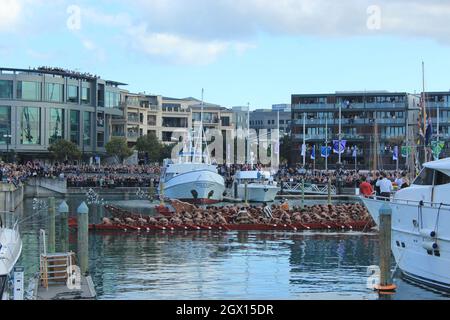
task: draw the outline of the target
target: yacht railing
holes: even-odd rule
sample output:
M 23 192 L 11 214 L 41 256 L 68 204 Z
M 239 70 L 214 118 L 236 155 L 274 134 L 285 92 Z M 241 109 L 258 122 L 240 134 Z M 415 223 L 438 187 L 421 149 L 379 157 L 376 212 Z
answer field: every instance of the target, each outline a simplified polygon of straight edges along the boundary
M 394 203 L 404 204 L 417 207 L 423 207 L 438 208 L 442 210 L 450 211 L 450 204 L 445 203 L 431 202 L 419 200 L 396 199 L 394 197 L 394 193 L 389 197 L 385 197 L 373 195 L 373 196 L 366 197 L 362 196 L 364 198 L 370 199 L 373 200 L 384 201 L 387 203 Z

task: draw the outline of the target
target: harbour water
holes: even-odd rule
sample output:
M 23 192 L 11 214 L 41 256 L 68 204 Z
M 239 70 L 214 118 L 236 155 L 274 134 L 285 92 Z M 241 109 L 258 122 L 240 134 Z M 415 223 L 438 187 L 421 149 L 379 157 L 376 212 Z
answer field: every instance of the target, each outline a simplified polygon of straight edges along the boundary
M 90 271 L 100 299 L 122 300 L 193 299 L 259 299 L 263 300 L 282 299 L 378 299 L 377 294 L 367 288 L 368 266 L 378 265 L 378 233 L 346 232 L 342 233 L 326 232 L 166 232 L 148 234 L 90 233 Z M 27 199 L 17 211 L 17 215 L 27 220 L 22 224 L 23 253 L 18 265 L 24 265 L 27 279 L 39 270 L 39 230 L 47 228 L 46 214 L 38 214 L 33 210 L 32 199 Z M 390 299 L 449 299 L 445 295 L 423 289 L 397 278 L 398 291 Z M 134 193 L 120 196 L 104 196 L 108 203 L 134 206 L 142 212 L 148 211 Z M 72 215 L 85 196 L 66 198 Z M 76 252 L 76 233 L 71 233 L 70 248 Z M 94 220 L 103 216 L 103 209 L 99 208 Z M 56 199 L 58 204 L 63 199 Z

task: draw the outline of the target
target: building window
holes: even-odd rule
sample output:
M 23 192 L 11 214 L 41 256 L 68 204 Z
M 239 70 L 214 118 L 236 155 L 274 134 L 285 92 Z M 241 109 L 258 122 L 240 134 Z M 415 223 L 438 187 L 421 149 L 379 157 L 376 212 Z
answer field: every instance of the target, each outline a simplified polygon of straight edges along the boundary
M 50 109 L 50 124 L 49 122 L 50 129 L 49 127 L 50 131 L 49 143 L 52 144 L 58 140 L 64 139 L 64 110 L 60 109 L 59 109 L 54 108 Z
M 86 146 L 91 146 L 91 141 L 92 113 L 85 111 L 83 115 L 83 145 Z
M 47 83 L 46 86 L 46 100 L 52 102 L 63 102 L 63 85 L 61 84 Z
M 110 91 L 107 90 L 105 94 L 105 107 L 108 108 L 119 108 L 120 96 L 120 94 L 116 92 Z
M 230 117 L 223 117 L 221 118 L 222 126 L 230 126 Z
M 147 125 L 148 124 L 150 126 L 156 126 L 157 118 L 157 116 L 155 115 L 148 115 Z
M 102 113 L 97 113 L 97 126 L 101 128 L 105 127 L 104 126 L 105 120 L 105 118 L 103 111 Z
M 21 114 L 21 145 L 39 145 L 41 142 L 40 117 L 41 113 L 40 108 L 30 107 L 23 107 Z
M 82 91 L 81 100 L 83 104 L 90 104 L 91 102 L 91 89 L 86 87 L 82 87 Z
M 18 81 L 17 86 L 17 99 L 35 101 L 40 101 L 41 99 L 41 84 L 40 82 Z
M 69 85 L 68 88 L 68 96 L 67 101 L 73 103 L 78 103 L 79 98 L 78 87 L 79 86 Z
M 9 80 L 0 80 L 0 99 L 12 99 L 13 97 L 13 81 Z
M 11 107 L 9 106 L 0 106 L 0 144 L 3 145 L 7 144 L 7 142 L 10 144 L 11 126 Z
M 77 145 L 81 144 L 80 143 L 80 112 L 75 110 L 71 110 L 70 113 L 70 141 Z
M 99 132 L 98 134 L 97 132 L 97 147 L 102 148 L 104 147 L 105 143 L 104 138 L 105 140 L 105 136 L 103 132 Z

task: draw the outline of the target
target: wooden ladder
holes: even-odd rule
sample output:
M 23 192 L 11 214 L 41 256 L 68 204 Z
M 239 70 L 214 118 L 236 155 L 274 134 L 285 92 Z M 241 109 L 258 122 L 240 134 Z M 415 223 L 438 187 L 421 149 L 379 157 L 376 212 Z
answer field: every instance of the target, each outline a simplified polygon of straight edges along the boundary
M 43 287 L 47 288 L 51 285 L 59 285 L 67 282 L 68 277 L 70 272 L 69 267 L 75 265 L 75 255 L 72 251 L 67 253 L 41 254 L 40 261 L 40 279 Z

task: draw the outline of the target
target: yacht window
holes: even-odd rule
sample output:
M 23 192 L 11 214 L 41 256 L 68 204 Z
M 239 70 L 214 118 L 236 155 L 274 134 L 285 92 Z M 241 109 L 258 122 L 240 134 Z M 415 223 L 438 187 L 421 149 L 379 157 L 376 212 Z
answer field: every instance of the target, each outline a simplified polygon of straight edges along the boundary
M 450 177 L 447 175 L 439 171 L 436 171 L 435 184 L 436 185 L 442 185 L 449 184 L 450 182 Z
M 166 180 L 168 180 L 174 177 L 174 173 L 170 173 L 166 174 Z
M 433 185 L 433 182 L 434 170 L 428 168 L 424 168 L 416 179 L 413 184 L 416 185 L 422 185 L 426 186 L 429 185 L 429 186 Z

